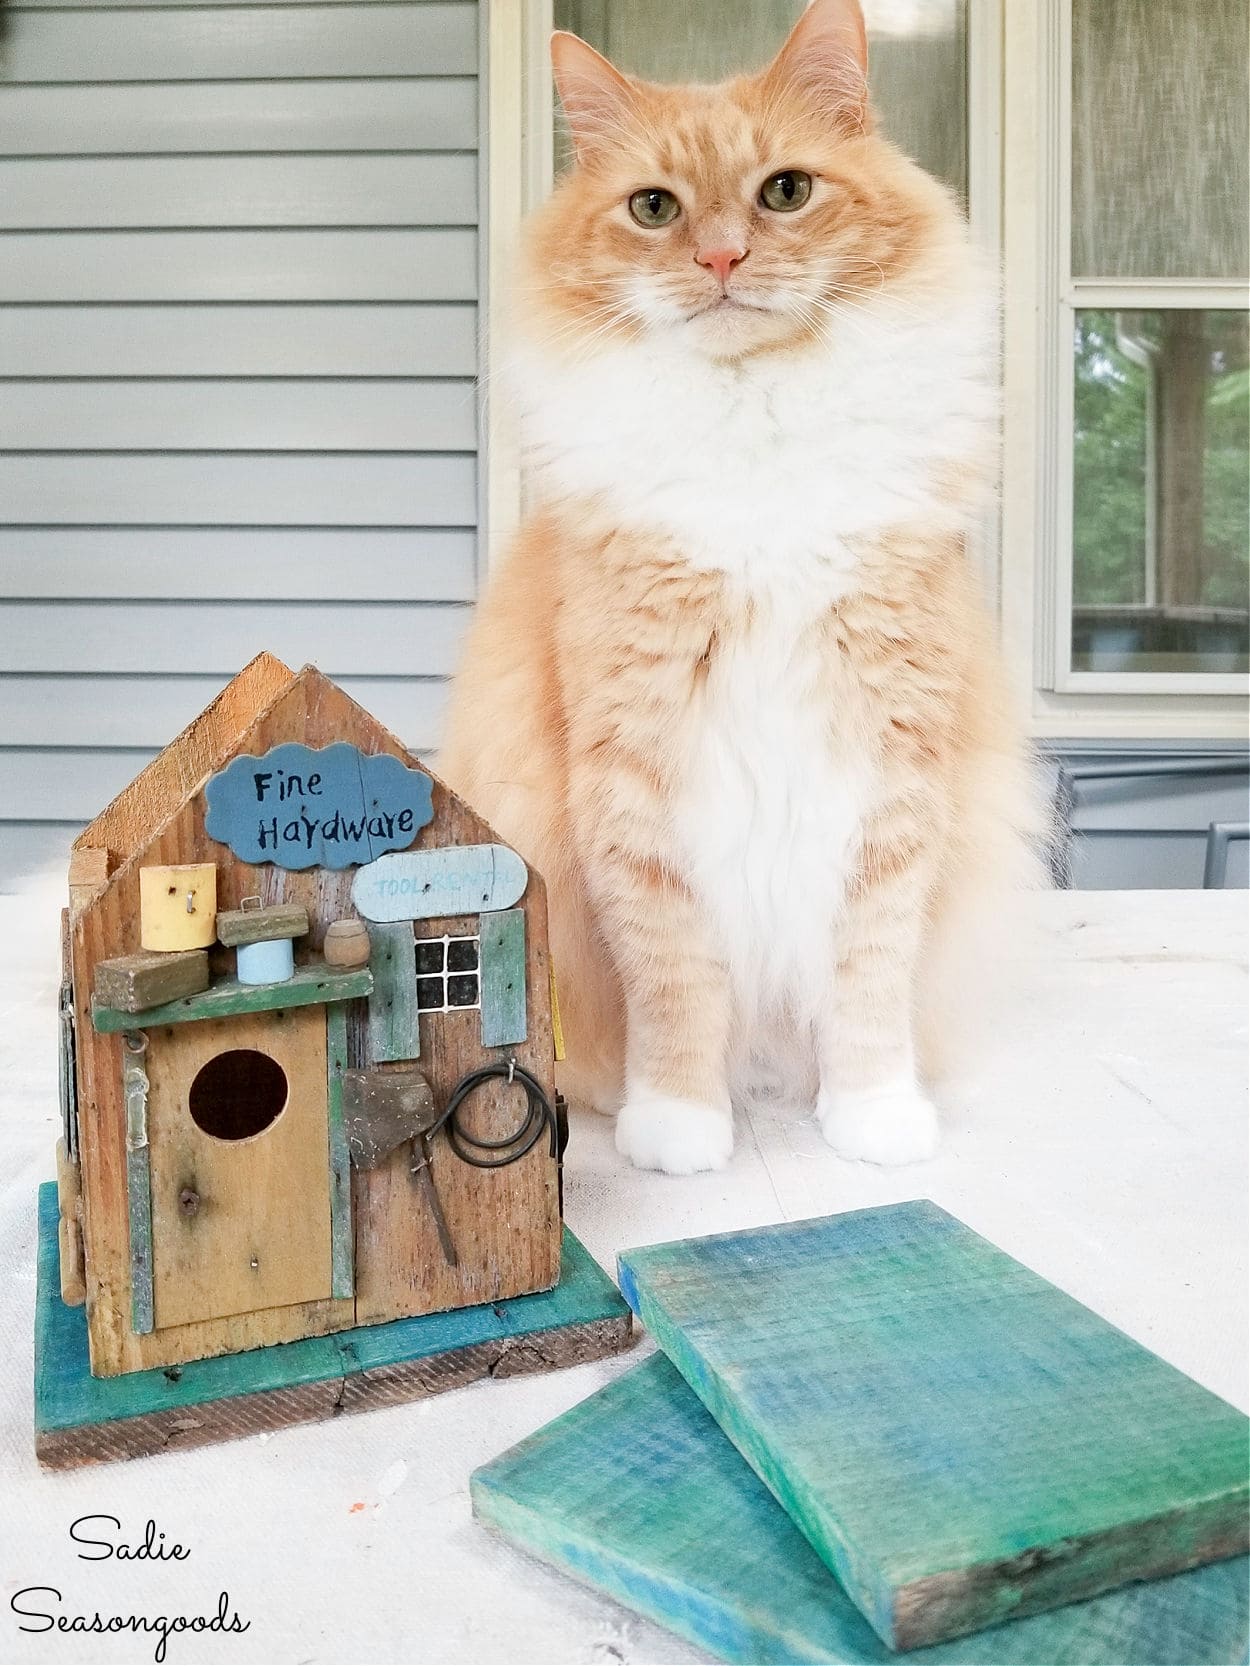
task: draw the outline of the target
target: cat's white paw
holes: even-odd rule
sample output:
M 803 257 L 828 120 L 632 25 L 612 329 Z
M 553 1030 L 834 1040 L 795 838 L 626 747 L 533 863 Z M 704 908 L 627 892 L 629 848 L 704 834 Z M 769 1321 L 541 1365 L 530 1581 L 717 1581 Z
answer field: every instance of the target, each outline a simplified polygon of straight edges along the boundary
M 725 1168 L 733 1152 L 733 1123 L 729 1109 L 638 1089 L 631 1091 L 618 1115 L 615 1136 L 616 1149 L 637 1167 L 681 1175 Z
M 825 1139 L 843 1158 L 891 1166 L 920 1162 L 935 1156 L 939 1142 L 938 1114 L 930 1100 L 909 1082 L 880 1091 L 838 1095 L 821 1094 L 816 1110 Z

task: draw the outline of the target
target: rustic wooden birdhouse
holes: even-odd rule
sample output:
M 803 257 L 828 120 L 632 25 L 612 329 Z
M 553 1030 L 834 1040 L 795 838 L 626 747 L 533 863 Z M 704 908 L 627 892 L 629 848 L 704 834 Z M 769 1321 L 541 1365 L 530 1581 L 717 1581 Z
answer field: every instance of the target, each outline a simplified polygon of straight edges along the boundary
M 480 1304 L 497 1304 L 555 1287 L 562 1276 L 559 1142 L 545 892 L 541 877 L 379 724 L 312 666 L 297 674 L 266 655 L 250 665 L 75 841 L 65 933 L 63 1136 L 59 1162 L 60 1276 L 64 1301 L 85 1301 L 92 1376 L 132 1373 Z

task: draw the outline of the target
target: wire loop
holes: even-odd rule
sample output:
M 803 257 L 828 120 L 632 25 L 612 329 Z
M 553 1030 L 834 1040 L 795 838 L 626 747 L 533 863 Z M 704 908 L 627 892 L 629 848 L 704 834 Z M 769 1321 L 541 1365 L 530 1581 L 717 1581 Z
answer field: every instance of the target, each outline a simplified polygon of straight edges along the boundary
M 558 1158 L 558 1129 L 556 1113 L 542 1086 L 534 1076 L 512 1058 L 506 1064 L 502 1061 L 484 1066 L 465 1075 L 457 1085 L 439 1119 L 427 1133 L 430 1139 L 441 1129 L 445 1129 L 449 1144 L 461 1160 L 477 1168 L 488 1169 L 500 1168 L 519 1160 L 531 1151 L 547 1129 L 551 1156 Z M 519 1084 L 526 1094 L 526 1110 L 523 1119 L 513 1131 L 500 1139 L 486 1139 L 470 1134 L 460 1121 L 460 1109 L 475 1091 L 494 1078 Z

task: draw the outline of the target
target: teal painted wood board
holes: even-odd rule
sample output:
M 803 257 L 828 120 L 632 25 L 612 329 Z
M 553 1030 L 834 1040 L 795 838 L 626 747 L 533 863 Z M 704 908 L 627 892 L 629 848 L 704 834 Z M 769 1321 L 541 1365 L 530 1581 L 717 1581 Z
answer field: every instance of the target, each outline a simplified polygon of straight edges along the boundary
M 519 1044 L 527 1038 L 527 1011 L 525 913 L 522 908 L 482 914 L 480 922 L 480 975 L 481 1039 L 484 1047 Z
M 411 923 L 373 925 L 369 933 L 371 948 L 369 967 L 373 982 L 368 1015 L 370 1052 L 374 1063 L 414 1060 L 420 1056 L 420 1036 L 414 936 Z
M 1247 1550 L 1247 1418 L 929 1201 L 916 1202 L 622 1252 L 618 1264 L 622 1291 L 647 1328 L 819 1553 L 886 1644 L 909 1649 Z
M 551 1290 L 502 1302 L 393 1321 L 172 1367 L 98 1379 L 90 1375 L 85 1308 L 65 1306 L 59 1292 L 57 1193 L 53 1182 L 39 1188 L 39 1234 L 35 1329 L 34 1428 L 40 1460 L 55 1467 L 151 1453 L 418 1397 L 488 1375 L 503 1377 L 614 1353 L 629 1344 L 631 1317 L 615 1286 L 572 1233 L 564 1229 L 560 1282 Z
M 470 1487 L 479 1520 L 546 1562 L 678 1633 L 722 1661 L 761 1663 L 816 1662 L 850 1666 L 914 1660 L 918 1666 L 1241 1666 L 1247 1655 L 1250 1564 L 1243 1557 L 1104 1595 L 900 1656 L 887 1649 L 805 1539 L 664 1356 L 656 1354 L 474 1474 Z

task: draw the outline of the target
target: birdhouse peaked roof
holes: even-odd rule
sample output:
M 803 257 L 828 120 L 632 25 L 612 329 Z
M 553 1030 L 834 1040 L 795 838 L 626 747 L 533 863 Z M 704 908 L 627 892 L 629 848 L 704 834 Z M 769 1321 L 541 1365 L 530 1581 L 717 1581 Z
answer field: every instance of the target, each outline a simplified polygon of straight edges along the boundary
M 296 673 L 269 653 L 260 653 L 225 686 L 205 710 L 196 717 L 105 807 L 74 841 L 73 851 L 108 850 L 112 867 L 121 866 L 176 809 L 197 791 L 200 783 L 239 750 L 242 738 L 255 719 L 294 682 Z
M 78 900 L 77 907 L 86 906 L 116 882 L 189 807 L 203 790 L 206 780 L 239 754 L 262 754 L 285 740 L 298 741 L 315 748 L 346 740 L 368 753 L 387 752 L 409 765 L 425 768 L 391 732 L 311 664 L 297 673 L 271 655 L 261 654 L 251 661 L 191 723 L 101 812 L 74 842 L 73 853 L 108 851 L 109 878 L 99 873 L 99 888 Z M 475 824 L 472 837 L 492 843 L 496 835 L 464 805 L 464 817 Z M 436 802 L 444 802 L 449 790 L 435 776 Z

